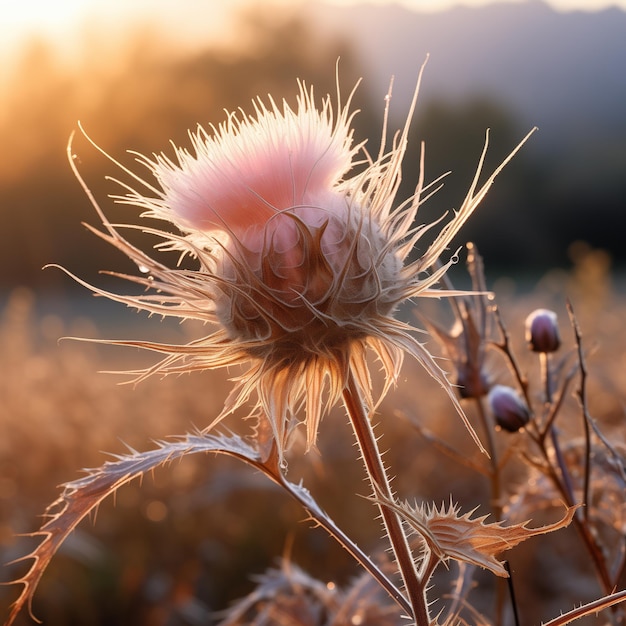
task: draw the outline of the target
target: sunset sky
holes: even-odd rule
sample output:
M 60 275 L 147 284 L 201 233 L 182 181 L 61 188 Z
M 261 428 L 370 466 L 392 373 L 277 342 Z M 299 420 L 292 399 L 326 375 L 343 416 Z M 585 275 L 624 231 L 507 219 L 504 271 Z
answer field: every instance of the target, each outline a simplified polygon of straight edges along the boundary
M 323 93 L 334 93 L 333 74 L 338 57 L 342 59 L 342 86 L 364 76 L 362 133 L 380 132 L 376 117 L 394 75 L 394 129 L 412 96 L 417 67 L 431 53 L 420 109 L 421 120 L 434 116 L 420 131 L 429 144 L 431 172 L 463 171 L 482 145 L 484 128 L 500 128 L 503 143 L 537 124 L 541 130 L 525 153 L 540 163 L 528 169 L 542 173 L 535 185 L 518 182 L 526 175 L 523 167 L 506 205 L 519 207 L 519 222 L 502 221 L 501 225 L 523 246 L 523 232 L 535 233 L 535 222 L 549 210 L 553 230 L 543 236 L 543 260 L 533 251 L 537 264 L 564 264 L 570 238 L 585 238 L 626 258 L 619 228 L 598 232 L 623 209 L 626 86 L 624 82 L 626 0 L 498 0 L 505 10 L 470 10 L 442 15 L 398 11 L 391 0 L 0 0 L 0 200 L 12 244 L 0 251 L 0 282 L 33 281 L 49 289 L 50 272 L 42 276 L 41 267 L 50 261 L 90 263 L 94 274 L 101 265 L 89 246 L 66 238 L 86 218 L 65 160 L 67 140 L 79 119 L 92 135 L 118 155 L 130 148 L 148 152 L 167 149 L 169 139 L 186 142 L 185 129 L 225 119 L 223 109 L 232 110 L 269 91 L 279 98 L 292 96 L 296 77 L 303 77 Z M 396 0 L 415 10 L 428 13 L 457 4 L 484 6 L 488 0 Z M 86 144 L 81 147 L 96 182 L 109 173 Z M 340 10 L 351 4 L 382 5 L 379 11 Z M 477 221 L 473 237 L 489 232 L 493 224 Z M 621 12 L 591 12 L 612 6 L 607 2 L 621 2 Z M 17 254 L 28 257 L 17 275 L 14 260 Z M 477 128 L 476 148 L 464 129 Z M 506 259 L 527 253 L 506 247 Z M 592 206 L 594 233 L 588 221 L 587 202 Z M 18 215 L 22 239 L 13 238 Z M 549 243 L 551 237 L 561 240 L 558 248 Z M 589 12 L 568 15 L 565 10 Z
M 63 42 L 85 21 L 97 18 L 98 22 L 108 26 L 113 36 L 122 24 L 150 18 L 157 21 L 165 20 L 172 28 L 174 36 L 192 37 L 211 32 L 218 36 L 228 32 L 229 18 L 244 6 L 258 4 L 258 0 L 148 0 L 57 0 L 0 0 L 0 40 L 5 50 L 29 35 L 41 35 Z M 379 5 L 397 3 L 419 10 L 439 10 L 458 4 L 477 6 L 487 4 L 492 0 L 325 0 L 330 4 L 354 4 L 365 2 Z M 560 10 L 597 10 L 611 6 L 626 8 L 626 0 L 547 0 L 548 4 Z M 308 0 L 274 0 L 275 4 L 293 7 Z M 512 2 L 529 0 L 499 0 Z

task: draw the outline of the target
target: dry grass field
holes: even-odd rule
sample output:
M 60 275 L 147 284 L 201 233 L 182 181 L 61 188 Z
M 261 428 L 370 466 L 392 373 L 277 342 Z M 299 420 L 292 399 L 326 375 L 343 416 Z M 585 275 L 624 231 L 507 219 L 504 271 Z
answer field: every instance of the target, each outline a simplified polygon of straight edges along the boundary
M 346 586 L 358 572 L 356 565 L 325 533 L 304 521 L 305 513 L 262 476 L 236 461 L 206 455 L 177 461 L 123 488 L 77 528 L 53 560 L 35 596 L 32 613 L 48 625 L 180 625 L 212 624 L 215 613 L 254 588 L 254 579 L 284 556 L 318 579 Z M 18 289 L 7 298 L 0 324 L 0 556 L 4 582 L 20 576 L 27 564 L 10 562 L 32 550 L 31 539 L 19 535 L 37 530 L 44 508 L 58 497 L 58 485 L 79 477 L 81 468 L 99 466 L 113 454 L 152 448 L 153 441 L 204 427 L 219 411 L 236 372 L 213 372 L 148 380 L 135 387 L 116 384 L 125 378 L 100 372 L 145 366 L 152 357 L 137 351 L 58 339 L 63 336 L 96 337 L 138 336 L 159 340 L 187 341 L 204 331 L 195 325 L 173 326 L 107 305 L 117 319 L 102 315 L 97 319 L 74 314 L 68 304 L 62 313 L 42 312 L 42 302 L 28 289 Z M 582 333 L 588 368 L 588 410 L 615 446 L 624 443 L 624 401 L 626 394 L 626 335 L 623 326 L 626 303 L 613 284 L 603 253 L 587 250 L 579 255 L 570 273 L 552 272 L 522 294 L 510 280 L 496 280 L 492 286 L 523 371 L 533 380 L 538 371 L 536 358 L 524 348 L 523 321 L 538 306 L 558 311 L 564 351 L 576 348 L 564 301 L 570 297 Z M 479 505 L 481 513 L 490 513 L 488 480 L 448 456 L 419 431 L 416 422 L 446 444 L 481 463 L 469 437 L 445 397 L 415 363 L 406 362 L 402 379 L 380 407 L 378 428 L 399 495 L 439 503 L 454 499 L 467 511 Z M 340 526 L 345 527 L 366 550 L 377 550 L 381 532 L 370 503 L 356 494 L 368 495 L 345 415 L 339 407 L 323 420 L 318 452 L 299 454 L 297 445 L 290 453 L 289 477 L 301 479 Z M 522 624 L 537 624 L 601 594 L 591 566 L 574 530 L 570 529 L 529 541 L 509 553 Z M 557 423 L 569 441 L 581 436 L 581 412 L 575 397 L 578 379 L 574 378 Z M 494 576 L 478 571 L 474 604 L 488 616 L 494 591 Z M 513 461 L 503 473 L 507 498 L 528 481 L 528 467 Z M 445 303 L 428 303 L 420 313 L 441 320 L 450 319 Z M 498 382 L 510 382 L 508 371 L 495 358 L 491 373 Z M 18 589 L 0 587 L 2 617 Z M 507 449 L 518 434 L 498 432 L 498 444 Z M 237 416 L 225 425 L 245 434 L 249 427 Z M 537 509 L 537 524 L 545 522 L 545 511 Z M 16 623 L 32 623 L 25 611 Z M 428 342 L 434 352 L 441 352 L 432 340 Z

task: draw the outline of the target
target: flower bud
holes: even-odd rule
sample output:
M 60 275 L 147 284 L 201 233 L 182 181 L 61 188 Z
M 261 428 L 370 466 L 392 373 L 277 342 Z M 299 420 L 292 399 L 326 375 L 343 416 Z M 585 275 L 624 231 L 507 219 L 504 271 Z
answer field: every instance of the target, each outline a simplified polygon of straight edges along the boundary
M 561 344 L 559 333 L 557 315 L 553 311 L 545 309 L 537 309 L 528 316 L 526 320 L 526 340 L 530 349 L 535 352 L 549 353 L 558 350 Z
M 510 387 L 502 385 L 495 385 L 488 394 L 488 401 L 498 426 L 503 429 L 509 432 L 516 432 L 526 425 L 531 417 L 527 406 L 516 391 Z
M 457 368 L 457 383 L 460 397 L 464 399 L 471 398 L 477 398 L 485 396 L 489 390 L 490 384 L 488 376 L 482 370 L 477 363 L 464 362 Z

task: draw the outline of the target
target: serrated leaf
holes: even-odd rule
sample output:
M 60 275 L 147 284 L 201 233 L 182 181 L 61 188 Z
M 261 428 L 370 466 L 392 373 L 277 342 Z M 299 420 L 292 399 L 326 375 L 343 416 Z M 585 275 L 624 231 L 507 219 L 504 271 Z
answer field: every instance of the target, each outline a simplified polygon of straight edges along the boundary
M 564 517 L 555 523 L 536 528 L 528 528 L 529 521 L 507 526 L 500 522 L 486 523 L 487 515 L 471 519 L 475 509 L 461 516 L 458 506 L 452 503 L 440 507 L 423 505 L 412 506 L 406 502 L 402 503 L 393 502 L 385 498 L 379 498 L 380 502 L 397 512 L 425 541 L 429 549 L 443 561 L 451 558 L 460 561 L 473 564 L 491 571 L 498 576 L 507 577 L 508 575 L 502 563 L 495 556 L 534 536 L 551 532 L 567 526 L 571 521 L 577 507 L 568 507 Z
M 61 495 L 46 511 L 47 520 L 38 532 L 30 534 L 35 537 L 41 537 L 41 543 L 30 553 L 17 561 L 33 560 L 33 564 L 25 575 L 11 583 L 23 585 L 23 590 L 13 605 L 5 626 L 10 626 L 26 604 L 32 617 L 31 604 L 35 590 L 46 568 L 59 547 L 81 520 L 121 486 L 166 463 L 188 454 L 203 452 L 221 453 L 236 457 L 259 468 L 262 464 L 258 452 L 238 436 L 220 436 L 198 433 L 185 435 L 170 441 L 159 441 L 155 449 L 140 453 L 132 450 L 129 454 L 116 456 L 116 460 L 107 462 L 99 468 L 87 470 L 87 476 L 64 485 Z
M 256 468 L 287 491 L 310 515 L 310 519 L 326 530 L 335 539 L 370 573 L 404 611 L 409 612 L 410 607 L 405 597 L 366 554 L 349 538 L 319 506 L 305 487 L 288 481 L 281 470 L 279 453 L 274 445 L 270 450 L 263 440 L 258 449 L 237 436 L 220 436 L 199 433 L 185 435 L 170 441 L 159 441 L 155 449 L 142 453 L 131 450 L 131 454 L 116 456 L 116 461 L 111 461 L 96 469 L 88 470 L 85 477 L 66 484 L 58 500 L 49 507 L 47 512 L 48 520 L 41 529 L 30 536 L 42 537 L 41 543 L 29 554 L 17 561 L 33 559 L 33 564 L 26 574 L 9 584 L 22 584 L 24 588 L 14 604 L 5 626 L 10 626 L 24 606 L 28 606 L 32 617 L 31 603 L 37 586 L 45 570 L 59 547 L 80 521 L 121 486 L 166 463 L 186 455 L 201 452 L 214 452 L 234 457 Z

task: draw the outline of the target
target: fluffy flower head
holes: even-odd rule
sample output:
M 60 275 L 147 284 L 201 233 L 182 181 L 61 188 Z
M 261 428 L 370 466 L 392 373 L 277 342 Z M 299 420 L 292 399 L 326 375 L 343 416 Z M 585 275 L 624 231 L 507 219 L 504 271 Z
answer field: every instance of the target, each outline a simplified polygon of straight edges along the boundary
M 308 445 L 313 445 L 322 413 L 341 396 L 350 370 L 355 376 L 367 404 L 374 406 L 366 359 L 368 347 L 380 358 L 388 386 L 395 381 L 405 352 L 417 358 L 442 385 L 446 376 L 414 336 L 412 327 L 392 317 L 398 304 L 417 295 L 442 295 L 434 287 L 453 259 L 433 268 L 455 234 L 485 194 L 503 163 L 479 189 L 478 180 L 484 152 L 474 181 L 463 204 L 416 262 L 405 262 L 415 243 L 430 226 L 413 225 L 425 188 L 420 174 L 415 196 L 398 208 L 394 205 L 415 97 L 406 123 L 390 148 L 385 147 L 385 132 L 379 157 L 373 160 L 352 138 L 350 104 L 334 106 L 328 96 L 318 106 L 312 91 L 301 84 L 296 109 L 256 100 L 252 116 L 230 114 L 223 125 L 191 134 L 191 151 L 176 147 L 174 156 L 137 157 L 156 181 L 149 182 L 123 167 L 149 194 L 122 183 L 128 193 L 116 197 L 118 201 L 143 208 L 147 216 L 168 222 L 165 230 L 146 229 L 164 240 L 159 247 L 176 250 L 197 260 L 197 269 L 169 268 L 131 244 L 93 202 L 107 232 L 94 231 L 127 254 L 148 275 L 125 277 L 148 288 L 144 295 L 126 296 L 91 288 L 114 299 L 153 312 L 217 323 L 217 331 L 184 347 L 133 342 L 166 355 L 162 362 L 137 377 L 155 372 L 170 373 L 245 363 L 247 367 L 218 420 L 256 395 L 256 414 L 271 427 L 272 437 L 282 454 L 301 408 L 305 408 Z M 361 170 L 352 175 L 359 154 Z M 461 415 L 454 393 L 449 392 Z
M 296 111 L 284 104 L 282 111 L 272 100 L 269 109 L 260 101 L 255 104 L 256 115 L 240 119 L 233 115 L 210 134 L 200 127 L 191 138 L 194 154 L 181 149 L 176 149 L 177 163 L 161 156 L 152 164 L 164 194 L 160 210 L 164 217 L 193 230 L 225 230 L 241 240 L 252 229 L 251 237 L 279 212 L 300 207 L 342 205 L 342 196 L 334 190 L 345 173 L 351 169 L 353 156 L 358 149 L 352 146 L 352 134 L 345 115 L 335 124 L 329 100 L 325 102 L 321 111 L 316 110 L 312 93 L 301 88 Z
M 359 198 L 359 188 L 349 188 L 342 182 L 361 146 L 353 146 L 348 108 L 341 109 L 336 121 L 329 98 L 317 110 L 312 93 L 301 86 L 296 111 L 284 103 L 282 111 L 272 100 L 270 108 L 256 101 L 254 116 L 239 119 L 233 115 L 210 135 L 201 128 L 192 136 L 193 154 L 177 148 L 175 162 L 162 155 L 145 162 L 161 187 L 157 198 L 131 194 L 130 202 L 146 207 L 151 215 L 171 222 L 197 242 L 221 279 L 215 283 L 212 295 L 217 317 L 232 339 L 242 341 L 250 354 L 274 361 L 294 360 L 294 346 L 299 346 L 304 359 L 333 352 L 356 335 L 363 335 L 362 324 L 380 313 L 388 314 L 397 302 L 397 296 L 385 297 L 398 284 L 401 262 L 378 221 L 373 216 L 365 198 Z

